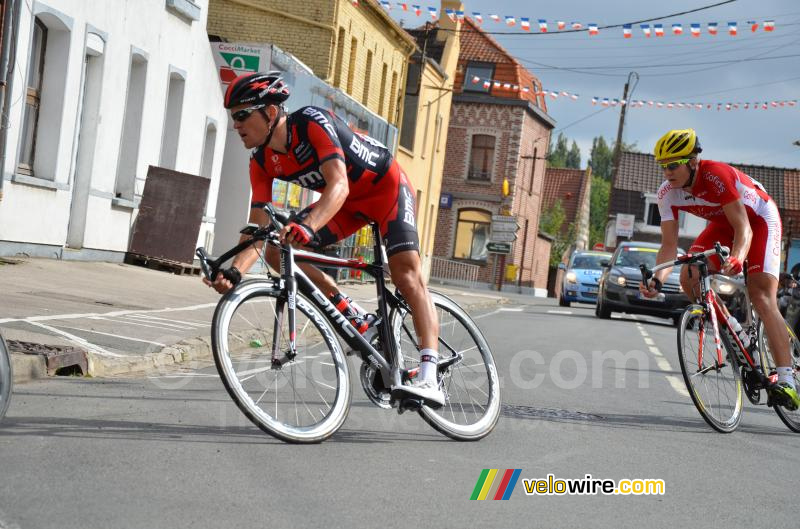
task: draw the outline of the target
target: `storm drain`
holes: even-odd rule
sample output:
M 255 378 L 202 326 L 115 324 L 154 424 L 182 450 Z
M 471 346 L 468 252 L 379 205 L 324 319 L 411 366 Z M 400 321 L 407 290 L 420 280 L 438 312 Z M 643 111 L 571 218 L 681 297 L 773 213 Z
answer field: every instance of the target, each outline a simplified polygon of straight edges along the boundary
M 19 353 L 42 356 L 45 360 L 48 376 L 81 376 L 87 374 L 88 368 L 87 352 L 83 349 L 70 346 L 59 346 L 12 340 L 7 340 L 7 344 L 9 351 Z
M 603 416 L 576 411 L 547 408 L 540 408 L 529 406 L 503 404 L 501 410 L 503 417 L 521 419 L 544 419 L 574 421 L 596 421 L 605 419 Z

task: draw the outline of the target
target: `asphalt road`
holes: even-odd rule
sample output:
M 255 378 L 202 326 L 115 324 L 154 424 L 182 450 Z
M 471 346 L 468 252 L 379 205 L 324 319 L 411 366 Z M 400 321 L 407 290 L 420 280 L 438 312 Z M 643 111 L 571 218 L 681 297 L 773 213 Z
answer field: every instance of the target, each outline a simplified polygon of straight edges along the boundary
M 700 418 L 684 389 L 675 353 L 675 330 L 667 320 L 636 318 L 595 319 L 592 308 L 511 305 L 476 316 L 493 347 L 502 381 L 503 415 L 494 433 L 478 443 L 458 443 L 441 436 L 414 414 L 399 415 L 373 407 L 356 387 L 352 410 L 343 428 L 327 442 L 312 446 L 285 445 L 250 425 L 226 395 L 212 365 L 167 372 L 147 378 L 94 379 L 72 378 L 51 379 L 17 386 L 8 415 L 0 427 L 0 528 L 255 527 L 572 527 L 796 527 L 796 466 L 800 461 L 800 437 L 788 431 L 769 408 L 746 405 L 742 427 L 731 435 L 716 434 Z M 546 479 L 549 473 L 557 479 L 582 478 L 587 474 L 599 479 L 649 478 L 665 480 L 665 495 L 634 496 L 608 495 L 562 496 L 526 495 L 522 479 Z M 521 477 L 508 501 L 468 501 L 483 469 L 521 469 Z

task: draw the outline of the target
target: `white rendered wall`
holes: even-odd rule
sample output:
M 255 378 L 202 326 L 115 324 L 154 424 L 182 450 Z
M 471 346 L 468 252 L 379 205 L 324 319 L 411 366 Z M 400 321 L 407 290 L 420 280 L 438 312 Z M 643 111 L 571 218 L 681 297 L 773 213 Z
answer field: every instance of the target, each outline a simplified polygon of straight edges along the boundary
M 44 151 L 37 148 L 35 173 L 43 163 L 41 179 L 15 176 L 19 158 L 20 132 L 23 116 L 30 41 L 33 25 L 32 13 L 23 5 L 17 48 L 17 67 L 14 74 L 5 162 L 2 168 L 4 197 L 0 204 L 0 247 L 5 242 L 35 243 L 61 246 L 65 244 L 75 173 L 83 63 L 88 31 L 104 36 L 105 44 L 98 120 L 83 248 L 122 251 L 127 249 L 129 233 L 137 211 L 132 201 L 113 200 L 120 152 L 123 148 L 122 133 L 132 50 L 140 50 L 148 58 L 136 175 L 135 194 L 141 195 L 149 165 L 158 165 L 160 153 L 170 71 L 182 71 L 186 78 L 175 161 L 175 170 L 196 174 L 200 172 L 208 118 L 219 124 L 227 122 L 217 75 L 206 32 L 207 0 L 194 0 L 201 8 L 200 21 L 190 22 L 165 10 L 166 0 L 30 0 L 31 9 L 47 21 L 59 21 L 65 29 L 59 49 L 65 56 L 63 61 L 60 128 L 42 131 L 51 138 Z M 214 211 L 224 146 L 224 134 L 216 134 L 208 209 Z M 197 236 L 199 241 L 213 225 L 206 221 Z M 46 70 L 44 84 L 49 83 Z

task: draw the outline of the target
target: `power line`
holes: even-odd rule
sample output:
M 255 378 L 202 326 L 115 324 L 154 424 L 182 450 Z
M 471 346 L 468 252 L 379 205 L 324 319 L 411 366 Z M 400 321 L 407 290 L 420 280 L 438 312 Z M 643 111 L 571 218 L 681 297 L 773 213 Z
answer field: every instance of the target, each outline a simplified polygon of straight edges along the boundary
M 761 83 L 750 85 L 722 90 L 688 95 L 677 97 L 684 98 L 690 98 L 708 95 L 712 95 L 722 93 L 763 86 L 782 83 L 785 82 L 800 79 L 800 76 L 794 77 L 771 82 Z
M 591 118 L 600 113 L 610 109 L 611 107 L 609 106 L 593 112 L 565 126 L 558 129 L 553 130 L 552 133 L 560 132 L 574 125 Z
M 769 57 L 755 57 L 739 59 L 719 61 L 711 61 L 687 63 L 664 64 L 628 65 L 621 65 L 617 66 L 613 65 L 595 66 L 579 66 L 561 67 L 542 64 L 540 67 L 557 70 L 594 70 L 617 69 L 646 68 L 678 67 L 723 64 L 767 60 L 771 60 L 798 57 L 800 54 L 785 55 Z

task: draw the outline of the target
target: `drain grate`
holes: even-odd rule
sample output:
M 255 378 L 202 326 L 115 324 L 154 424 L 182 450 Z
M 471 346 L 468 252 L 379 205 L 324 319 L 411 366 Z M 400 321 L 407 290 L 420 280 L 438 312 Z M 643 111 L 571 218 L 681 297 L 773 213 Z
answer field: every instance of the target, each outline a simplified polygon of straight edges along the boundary
M 540 408 L 529 406 L 503 404 L 501 410 L 503 417 L 522 419 L 547 419 L 577 421 L 596 421 L 605 419 L 603 416 L 576 411 L 547 408 Z
M 7 340 L 7 345 L 10 352 L 22 353 L 25 354 L 43 356 L 45 359 L 47 370 L 49 376 L 68 376 L 83 375 L 88 373 L 88 365 L 87 354 L 85 350 L 80 348 L 69 346 L 59 346 L 12 340 Z

